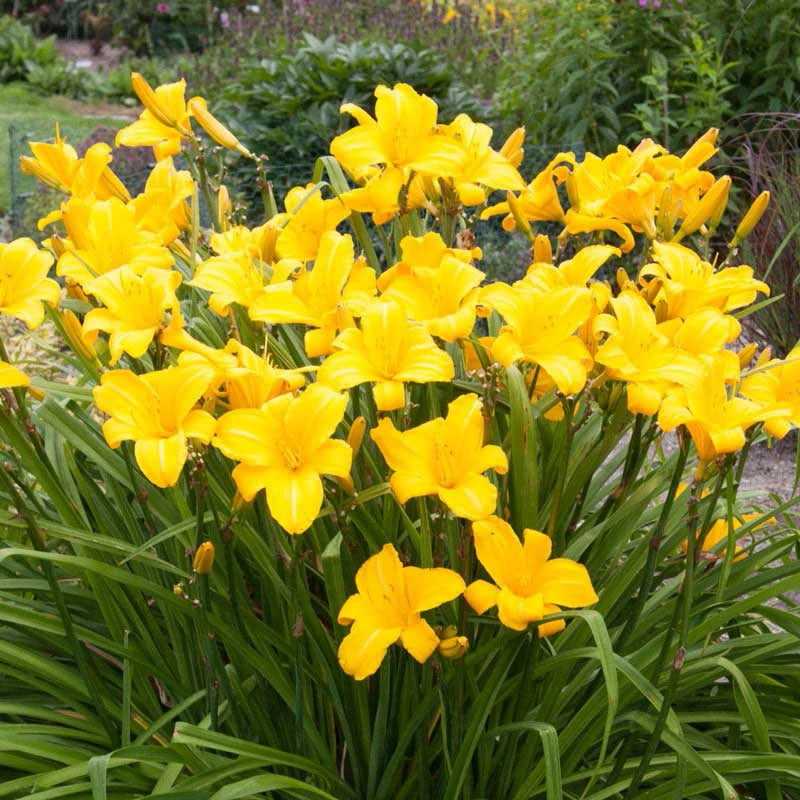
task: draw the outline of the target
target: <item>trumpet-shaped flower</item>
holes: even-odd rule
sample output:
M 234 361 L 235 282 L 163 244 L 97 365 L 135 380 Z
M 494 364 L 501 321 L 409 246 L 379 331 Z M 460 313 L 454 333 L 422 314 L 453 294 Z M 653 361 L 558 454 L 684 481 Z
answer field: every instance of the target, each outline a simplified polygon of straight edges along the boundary
M 461 113 L 443 130 L 446 134 L 461 145 L 464 150 L 464 157 L 459 169 L 452 175 L 456 191 L 462 204 L 466 206 L 482 205 L 487 199 L 487 189 L 499 189 L 520 191 L 524 189 L 525 185 L 517 170 L 504 155 L 493 150 L 489 145 L 492 135 L 491 127 L 482 123 L 475 123 L 468 115 Z
M 316 258 L 325 234 L 334 230 L 349 214 L 349 208 L 338 198 L 327 200 L 323 199 L 317 186 L 313 183 L 303 187 L 295 187 L 288 192 L 285 201 L 286 213 L 277 215 L 270 220 L 270 224 L 283 228 L 278 235 L 275 247 L 277 256 L 281 258 L 290 258 L 302 261 L 309 261 Z
M 450 381 L 454 376 L 454 365 L 448 354 L 436 346 L 426 328 L 418 323 L 409 322 L 405 310 L 394 300 L 381 300 L 370 305 L 362 314 L 360 328 L 347 328 L 334 340 L 333 347 L 335 352 L 324 360 L 318 372 L 318 381 L 339 390 L 368 382 L 374 382 L 373 392 L 378 410 L 386 411 L 403 407 L 405 400 L 404 382 Z
M 137 227 L 158 234 L 159 243 L 167 246 L 178 237 L 181 231 L 188 229 L 191 224 L 190 214 L 186 198 L 193 196 L 194 184 L 190 173 L 185 170 L 176 171 L 172 158 L 168 157 L 158 162 L 148 176 L 144 191 L 130 202 L 136 212 Z
M 140 74 L 134 72 L 131 77 L 134 90 L 145 108 L 136 121 L 120 130 L 116 135 L 115 146 L 152 146 L 157 160 L 176 155 L 180 152 L 182 141 L 191 134 L 190 118 L 192 114 L 185 100 L 185 80 L 162 85 L 153 90 Z
M 526 630 L 529 623 L 541 620 L 544 615 L 558 612 L 560 607 L 575 608 L 591 605 L 598 600 L 585 566 L 566 558 L 550 559 L 552 542 L 546 534 L 527 528 L 523 531 L 524 543 L 520 541 L 509 524 L 495 516 L 473 523 L 475 549 L 479 560 L 495 583 L 480 579 L 466 587 L 465 599 L 478 614 L 484 614 L 490 607 L 497 606 L 499 620 L 505 626 L 518 631 Z M 545 636 L 563 629 L 565 625 L 563 620 L 538 625 L 539 636 Z
M 311 384 L 298 398 L 285 393 L 267 402 L 259 409 L 240 409 L 229 412 L 219 419 L 213 444 L 230 458 L 240 462 L 232 473 L 239 492 L 246 501 L 251 501 L 261 488 L 266 490 L 267 503 L 273 517 L 288 533 L 299 534 L 308 529 L 318 514 L 323 502 L 322 474 L 345 478 L 349 477 L 353 451 L 345 441 L 331 438 L 343 418 L 347 404 L 347 397 L 319 384 Z
M 601 315 L 595 320 L 595 329 L 611 334 L 595 355 L 595 361 L 606 366 L 610 378 L 627 381 L 627 402 L 630 413 L 656 414 L 666 391 L 676 384 L 684 385 L 693 381 L 699 366 L 698 361 L 672 344 L 667 336 L 659 331 L 654 312 L 639 294 L 627 291 L 610 300 L 615 316 Z
M 377 671 L 390 645 L 398 641 L 420 663 L 426 661 L 439 646 L 440 639 L 421 613 L 453 600 L 464 592 L 464 581 L 459 574 L 447 568 L 420 568 L 412 566 L 404 567 L 394 547 L 386 543 L 380 552 L 366 560 L 356 574 L 357 593 L 349 597 L 339 612 L 338 621 L 340 625 L 352 625 L 351 630 L 341 643 L 338 652 L 339 662 L 344 672 L 360 681 Z
M 438 110 L 435 102 L 427 96 L 418 94 L 410 85 L 400 83 L 392 89 L 379 85 L 375 90 L 375 119 L 358 107 L 349 103 L 342 105 L 341 111 L 352 115 L 358 123 L 356 127 L 335 138 L 331 143 L 330 151 L 339 163 L 358 179 L 371 167 L 382 164 L 409 169 L 421 174 L 436 176 L 456 174 L 460 168 L 464 158 L 463 149 L 453 140 L 439 132 L 436 122 Z
M 661 280 L 661 289 L 657 297 L 666 300 L 668 318 L 679 317 L 685 319 L 693 312 L 703 307 L 713 307 L 725 312 L 746 306 L 753 302 L 759 292 L 768 296 L 771 290 L 765 283 L 753 278 L 753 269 L 748 266 L 731 267 L 716 271 L 710 263 L 704 261 L 692 250 L 679 244 L 654 242 L 653 246 L 655 262 L 647 265 L 642 269 L 640 277 L 652 276 Z
M 492 284 L 481 291 L 480 301 L 501 314 L 507 323 L 501 330 L 492 347 L 492 356 L 505 367 L 517 361 L 537 364 L 549 374 L 560 390 L 566 394 L 573 394 L 581 390 L 585 384 L 588 370 L 593 362 L 585 344 L 574 334 L 592 314 L 592 297 L 588 288 L 568 287 L 543 294 L 519 281 L 513 288 L 503 284 Z
M 384 290 L 383 296 L 395 299 L 404 307 L 411 318 L 422 323 L 431 334 L 449 342 L 468 337 L 474 326 L 476 315 L 477 288 L 485 274 L 464 261 L 445 253 L 438 269 L 421 271 L 399 265 L 393 276 L 394 280 Z
M 404 432 L 399 432 L 388 418 L 382 419 L 371 434 L 390 468 L 394 470 L 390 480 L 393 491 L 401 504 L 413 497 L 436 494 L 455 515 L 472 520 L 484 518 L 495 511 L 497 499 L 497 488 L 482 474 L 491 468 L 501 475 L 507 473 L 508 465 L 505 453 L 496 445 L 483 445 L 484 423 L 480 399 L 475 394 L 466 394 L 449 403 L 447 418 L 435 419 Z
M 691 384 L 669 392 L 663 400 L 658 415 L 658 424 L 664 431 L 670 431 L 681 425 L 685 425 L 695 443 L 700 461 L 709 461 L 721 454 L 737 452 L 745 443 L 745 430 L 757 422 L 775 416 L 786 416 L 783 408 L 766 411 L 754 402 L 738 397 L 729 398 L 726 388 L 726 363 L 720 359 L 712 358 L 707 361 Z
M 800 427 L 800 346 L 796 346 L 783 360 L 771 360 L 760 366 L 760 370 L 744 378 L 741 388 L 741 394 L 766 409 L 783 409 L 784 413 L 765 420 L 765 428 L 773 437 L 782 438 L 794 427 Z
M 187 365 L 139 375 L 126 370 L 113 370 L 102 374 L 100 385 L 93 390 L 96 406 L 111 417 L 103 424 L 103 431 L 108 445 L 115 449 L 125 440 L 134 440 L 136 461 L 145 476 L 153 483 L 162 488 L 176 484 L 188 455 L 187 438 L 192 438 L 208 444 L 214 432 L 215 421 L 211 415 L 195 407 L 207 388 L 213 376 L 213 370 L 206 365 Z
M 354 248 L 351 236 L 329 231 L 322 236 L 313 270 L 301 272 L 295 279 L 274 283 L 266 288 L 250 306 L 249 312 L 251 319 L 273 323 L 297 323 L 312 326 L 315 330 L 308 331 L 305 336 L 305 348 L 310 358 L 330 353 L 337 331 L 354 325 L 353 316 L 359 316 L 375 294 L 375 272 L 360 261 L 354 263 Z
M 83 335 L 100 330 L 110 333 L 109 344 L 112 365 L 116 364 L 123 352 L 137 359 L 144 354 L 163 323 L 165 312 L 178 304 L 175 291 L 181 280 L 181 275 L 177 271 L 149 268 L 140 277 L 128 267 L 122 267 L 102 275 L 84 285 L 85 291 L 95 297 L 106 307 L 93 309 L 86 314 L 83 326 Z
M 249 309 L 263 293 L 265 282 L 264 271 L 255 265 L 251 255 L 245 251 L 235 251 L 212 257 L 199 264 L 189 285 L 212 292 L 208 303 L 213 312 L 226 317 L 232 302 Z
M 94 278 L 123 266 L 127 266 L 140 275 L 149 267 L 169 269 L 174 260 L 168 249 L 162 246 L 156 235 L 138 226 L 136 210 L 132 205 L 124 205 L 117 197 L 104 201 L 89 202 L 74 198 L 63 206 L 63 220 L 69 239 L 64 243 L 65 251 L 60 255 L 57 266 L 57 275 L 70 279 L 82 285 Z
M 42 250 L 29 238 L 21 238 L 8 243 L 0 243 L 0 313 L 19 318 L 31 329 L 40 325 L 44 317 L 43 301 L 53 306 L 57 304 L 60 294 L 60 288 L 55 281 L 46 277 L 53 263 L 53 257 L 49 252 Z

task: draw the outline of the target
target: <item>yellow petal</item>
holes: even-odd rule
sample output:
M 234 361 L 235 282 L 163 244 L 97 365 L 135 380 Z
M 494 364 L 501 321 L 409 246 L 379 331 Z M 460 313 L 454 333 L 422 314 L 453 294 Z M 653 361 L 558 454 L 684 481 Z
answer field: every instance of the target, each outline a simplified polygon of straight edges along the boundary
M 290 534 L 300 534 L 309 528 L 318 514 L 323 502 L 323 488 L 320 475 L 309 468 L 305 467 L 297 470 L 287 470 L 273 469 L 266 486 L 267 502 L 271 513 L 277 522 Z
M 350 632 L 341 642 L 338 652 L 338 660 L 343 671 L 357 680 L 362 680 L 376 672 L 385 656 L 387 648 L 396 641 L 400 636 L 402 628 L 375 628 L 355 623 Z
M 511 584 L 516 573 L 524 563 L 524 554 L 522 544 L 508 523 L 496 516 L 491 516 L 486 519 L 478 521 L 473 524 L 474 541 L 477 555 L 481 563 L 495 582 L 501 586 Z
M 456 516 L 471 520 L 482 520 L 496 510 L 497 488 L 485 477 L 476 473 L 472 473 L 465 476 L 451 488 L 439 487 L 438 494 L 440 498 Z
M 585 566 L 568 559 L 558 558 L 549 561 L 541 566 L 537 576 L 537 588 L 546 603 L 572 608 L 583 607 L 597 602 L 598 598 L 592 586 L 590 578 Z
M 446 568 L 419 568 L 411 566 L 403 568 L 402 574 L 405 585 L 406 596 L 411 611 L 418 612 L 429 610 L 452 600 L 464 592 L 465 586 L 464 580 L 458 573 Z
M 463 597 L 476 613 L 481 614 L 497 604 L 498 596 L 500 591 L 498 587 L 484 580 L 477 580 L 467 586 Z
M 419 619 L 415 624 L 404 629 L 401 634 L 400 640 L 403 647 L 420 663 L 424 663 L 439 646 L 439 638 L 429 624 L 423 619 Z
M 162 488 L 172 486 L 177 482 L 188 454 L 185 438 L 181 432 L 167 438 L 153 439 L 141 439 L 135 443 L 135 455 L 137 463 L 145 476 L 154 484 Z
M 544 613 L 544 605 L 541 593 L 526 597 L 517 596 L 505 588 L 501 588 L 497 599 L 498 611 L 498 618 L 502 624 L 514 630 L 520 631 L 525 630 L 530 622 L 541 619 Z

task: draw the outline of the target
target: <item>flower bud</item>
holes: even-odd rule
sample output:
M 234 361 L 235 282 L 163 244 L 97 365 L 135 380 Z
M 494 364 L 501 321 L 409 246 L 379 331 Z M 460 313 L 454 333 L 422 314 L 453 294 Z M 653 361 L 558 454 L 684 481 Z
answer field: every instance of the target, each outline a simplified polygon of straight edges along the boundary
M 350 446 L 353 452 L 353 460 L 357 455 L 362 443 L 366 427 L 366 421 L 364 416 L 360 416 L 354 419 L 347 436 L 347 442 Z
M 770 200 L 770 192 L 764 191 L 759 194 L 753 202 L 737 228 L 734 236 L 731 245 L 735 247 L 745 238 L 747 237 L 762 217 Z
M 228 149 L 234 149 L 246 156 L 251 157 L 251 153 L 240 144 L 236 136 L 207 110 L 204 98 L 196 97 L 189 101 L 188 107 L 198 123 L 209 136 L 218 144 Z
M 511 213 L 516 224 L 517 229 L 523 233 L 532 241 L 535 239 L 530 226 L 519 205 L 518 198 L 511 192 L 507 192 L 507 202 Z
M 549 238 L 543 234 L 537 234 L 534 240 L 532 255 L 534 263 L 547 263 L 552 264 L 553 255 L 552 254 L 552 247 Z
M 719 222 L 727 204 L 728 194 L 731 184 L 731 177 L 722 175 L 709 189 L 701 199 L 693 211 L 686 216 L 678 232 L 672 241 L 678 242 L 687 235 L 696 231 L 706 222 L 711 220 L 711 228 L 714 229 Z
M 223 232 L 227 230 L 229 226 L 227 222 L 232 211 L 232 205 L 229 193 L 226 186 L 221 185 L 219 189 L 217 200 L 217 213 L 220 225 Z
M 132 72 L 131 77 L 131 84 L 139 100 L 157 121 L 169 127 L 176 127 L 176 121 L 171 118 L 169 114 L 162 106 L 155 92 L 143 76 L 137 72 Z
M 232 513 L 237 514 L 248 508 L 252 505 L 252 501 L 246 501 L 237 489 L 234 495 L 232 502 Z
M 741 350 L 738 354 L 739 365 L 742 370 L 746 369 L 756 353 L 757 345 L 754 343 L 750 343 Z
M 469 647 L 469 642 L 467 636 L 449 635 L 441 639 L 438 648 L 439 654 L 444 658 L 450 660 L 458 659 L 464 656 Z M 445 629 L 444 634 L 449 633 L 451 629 L 455 630 L 455 626 L 449 626 Z
M 524 153 L 522 146 L 525 135 L 525 127 L 519 127 L 513 131 L 502 146 L 499 152 L 505 158 L 515 167 L 519 166 L 522 160 Z
M 198 546 L 193 561 L 193 568 L 196 573 L 201 574 L 208 574 L 213 566 L 215 555 L 215 549 L 213 543 L 209 541 L 205 541 Z

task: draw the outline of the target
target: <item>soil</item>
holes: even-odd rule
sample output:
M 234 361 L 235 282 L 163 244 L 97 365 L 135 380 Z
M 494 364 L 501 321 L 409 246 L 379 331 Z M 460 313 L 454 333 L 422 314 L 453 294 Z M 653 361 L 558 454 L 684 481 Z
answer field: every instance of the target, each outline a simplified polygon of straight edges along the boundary
M 106 72 L 112 67 L 118 65 L 127 57 L 128 53 L 120 49 L 104 43 L 98 55 L 92 52 L 92 45 L 89 41 L 81 40 L 57 40 L 55 45 L 65 60 L 78 64 L 83 68 L 99 71 Z

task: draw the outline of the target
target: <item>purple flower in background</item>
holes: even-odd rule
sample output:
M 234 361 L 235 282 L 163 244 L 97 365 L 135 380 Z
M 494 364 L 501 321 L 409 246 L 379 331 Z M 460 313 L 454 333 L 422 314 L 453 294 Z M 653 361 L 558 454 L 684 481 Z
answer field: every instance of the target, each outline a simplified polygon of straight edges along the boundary
M 156 12 L 162 14 L 169 13 L 170 9 L 169 4 L 162 2 L 156 5 Z

